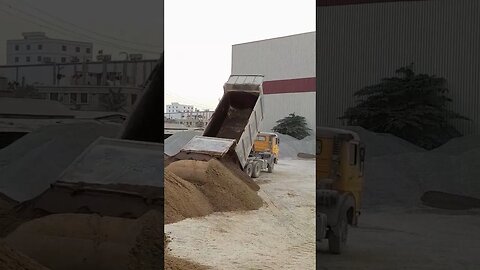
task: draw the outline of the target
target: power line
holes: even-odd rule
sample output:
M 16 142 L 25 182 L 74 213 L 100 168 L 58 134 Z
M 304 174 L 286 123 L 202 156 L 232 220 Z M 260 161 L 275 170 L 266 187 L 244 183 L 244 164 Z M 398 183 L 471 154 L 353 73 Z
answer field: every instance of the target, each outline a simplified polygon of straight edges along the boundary
M 29 18 L 23 18 L 23 20 L 27 21 L 36 25 L 49 29 L 58 33 L 61 33 L 68 36 L 73 36 L 72 33 L 83 37 L 91 41 L 95 41 L 100 44 L 114 48 L 125 50 L 129 50 L 139 52 L 155 54 L 161 54 L 157 51 L 152 51 L 143 49 L 135 48 L 123 45 L 120 45 L 106 41 L 100 40 L 96 38 L 92 38 L 92 37 L 85 34 L 79 33 L 70 29 L 65 28 L 54 24 L 48 21 L 30 13 L 11 6 L 11 5 L 6 3 L 2 1 L 2 3 L 10 9 L 14 10 L 18 13 L 34 18 L 44 23 L 45 24 L 41 24 L 37 22 L 33 21 Z M 2 11 L 9 13 L 8 11 L 4 10 Z M 10 13 L 10 15 L 17 16 L 15 15 Z M 51 27 L 53 27 L 59 28 L 57 29 Z
M 64 23 L 82 30 L 85 32 L 91 33 L 98 36 L 113 40 L 132 44 L 145 47 L 156 48 L 160 47 L 162 45 L 151 44 L 141 43 L 122 39 L 104 34 L 97 32 L 70 22 L 47 12 L 38 8 L 38 7 L 31 5 L 29 5 L 24 1 L 23 5 L 31 8 L 39 12 L 44 14 L 49 17 L 52 18 L 57 21 L 60 22 Z

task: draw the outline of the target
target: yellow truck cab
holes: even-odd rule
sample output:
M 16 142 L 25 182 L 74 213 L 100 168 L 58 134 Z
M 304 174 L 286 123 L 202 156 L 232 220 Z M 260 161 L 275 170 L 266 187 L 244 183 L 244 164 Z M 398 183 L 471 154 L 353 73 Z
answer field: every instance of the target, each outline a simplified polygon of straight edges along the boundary
M 253 152 L 260 153 L 270 153 L 273 155 L 274 159 L 274 163 L 277 163 L 279 154 L 279 139 L 277 135 L 278 134 L 272 133 L 262 132 L 258 134 L 253 147 Z
M 260 176 L 261 171 L 265 170 L 270 173 L 272 173 L 274 169 L 274 164 L 278 163 L 279 149 L 279 139 L 277 134 L 273 133 L 263 132 L 259 132 L 256 137 L 251 151 L 249 155 L 247 160 L 247 164 L 244 170 L 250 177 L 255 178 Z
M 329 248 L 332 253 L 341 253 L 346 243 L 348 231 L 348 224 L 353 225 L 357 224 L 360 212 L 364 173 L 365 147 L 357 133 L 347 130 L 321 127 L 317 127 L 316 132 L 316 144 L 317 148 L 316 155 L 317 205 L 317 241 L 327 238 L 329 242 Z

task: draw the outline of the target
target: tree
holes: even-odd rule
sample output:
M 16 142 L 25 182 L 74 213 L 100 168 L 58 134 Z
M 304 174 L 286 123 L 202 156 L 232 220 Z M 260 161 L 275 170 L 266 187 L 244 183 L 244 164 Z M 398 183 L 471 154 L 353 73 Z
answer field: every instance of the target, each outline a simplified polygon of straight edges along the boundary
M 109 93 L 108 94 L 104 94 L 100 96 L 100 101 L 103 107 L 108 111 L 112 111 L 117 112 L 123 110 L 127 103 L 127 98 L 125 94 L 121 93 L 121 89 L 118 89 L 117 92 L 116 92 L 111 89 L 109 89 Z
M 433 149 L 445 143 L 452 138 L 463 135 L 449 123 L 454 119 L 470 120 L 468 118 L 452 111 L 447 107 L 452 100 L 447 95 L 449 91 L 446 86 L 446 79 L 426 74 L 416 74 L 413 70 L 413 64 L 396 70 L 397 77 L 383 78 L 380 83 L 360 89 L 353 95 L 358 99 L 356 105 L 347 109 L 341 119 L 345 120 L 348 125 L 356 125 L 375 132 L 389 133 L 406 140 L 426 149 Z
M 289 135 L 293 137 L 298 139 L 302 139 L 306 137 L 310 134 L 311 129 L 307 125 L 305 117 L 297 115 L 294 113 L 290 113 L 287 117 L 281 119 L 276 122 L 277 124 L 272 130 L 279 133 Z

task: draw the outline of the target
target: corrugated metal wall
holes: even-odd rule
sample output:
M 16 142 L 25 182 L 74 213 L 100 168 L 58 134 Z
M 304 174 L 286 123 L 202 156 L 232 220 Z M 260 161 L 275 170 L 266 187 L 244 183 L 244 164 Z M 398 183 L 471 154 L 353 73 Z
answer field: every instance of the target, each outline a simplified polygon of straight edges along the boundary
M 234 45 L 232 47 L 232 74 L 243 74 L 247 73 L 254 74 L 263 74 L 266 81 L 273 80 L 279 80 L 315 77 L 315 32 L 309 32 L 295 35 L 264 40 Z
M 265 116 L 262 127 L 263 131 L 270 131 L 275 126 L 277 121 L 287 116 L 291 113 L 305 117 L 309 128 L 314 129 L 315 125 L 315 92 L 305 92 L 303 93 L 292 93 L 272 94 L 264 95 Z
M 317 7 L 317 100 L 316 104 L 318 124 L 329 126 L 342 126 L 338 119 L 347 107 L 354 105 L 353 92 L 365 86 L 378 83 L 381 78 L 392 76 L 397 68 L 415 62 L 416 72 L 432 74 L 446 78 L 454 102 L 451 107 L 456 111 L 471 118 L 472 122 L 460 121 L 453 123 L 465 134 L 480 134 L 480 43 L 480 1 L 472 0 L 435 0 L 433 1 L 414 1 L 338 6 Z
M 310 78 L 315 77 L 315 32 L 310 32 L 301 34 L 234 45 L 232 47 L 232 74 L 263 74 L 266 81 Z M 314 129 L 315 123 L 315 92 L 268 94 L 264 96 L 265 106 L 266 111 L 262 129 L 269 132 L 276 124 L 276 121 L 283 118 L 289 114 L 294 113 L 305 117 L 310 128 Z

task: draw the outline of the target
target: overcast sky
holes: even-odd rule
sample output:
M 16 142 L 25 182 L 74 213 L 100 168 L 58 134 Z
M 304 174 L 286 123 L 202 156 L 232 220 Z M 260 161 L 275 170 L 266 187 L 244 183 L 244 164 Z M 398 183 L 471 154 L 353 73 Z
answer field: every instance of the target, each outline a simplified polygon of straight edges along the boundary
M 22 39 L 21 32 L 43 31 L 50 37 L 64 39 L 92 42 L 94 46 L 94 53 L 103 48 L 104 52 L 111 54 L 114 59 L 124 58 L 124 56 L 119 56 L 119 52 L 124 51 L 132 53 L 144 51 L 145 56 L 151 58 L 159 55 L 151 52 L 161 52 L 163 41 L 162 31 L 163 27 L 163 1 L 159 0 L 83 0 L 79 1 L 65 0 L 0 0 L 0 64 L 6 64 L 6 39 Z
M 315 0 L 247 0 L 239 1 L 207 0 L 203 1 L 193 0 L 174 0 L 165 2 L 165 103 L 169 104 L 174 101 L 195 106 L 201 109 L 214 109 L 223 93 L 223 84 L 227 80 L 231 70 L 231 53 L 232 45 L 247 42 L 307 32 L 315 31 Z

